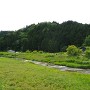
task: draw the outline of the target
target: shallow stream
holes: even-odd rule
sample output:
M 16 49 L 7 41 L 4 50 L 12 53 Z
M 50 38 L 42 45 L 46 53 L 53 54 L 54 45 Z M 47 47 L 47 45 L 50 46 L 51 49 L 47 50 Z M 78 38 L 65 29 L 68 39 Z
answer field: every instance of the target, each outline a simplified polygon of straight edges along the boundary
M 86 69 L 74 68 L 69 67 L 65 66 L 61 66 L 48 63 L 35 61 L 31 60 L 24 60 L 24 62 L 30 62 L 36 64 L 43 65 L 41 66 L 46 66 L 50 68 L 55 68 L 60 70 L 63 71 L 76 72 L 84 73 L 89 74 L 90 74 L 90 69 Z

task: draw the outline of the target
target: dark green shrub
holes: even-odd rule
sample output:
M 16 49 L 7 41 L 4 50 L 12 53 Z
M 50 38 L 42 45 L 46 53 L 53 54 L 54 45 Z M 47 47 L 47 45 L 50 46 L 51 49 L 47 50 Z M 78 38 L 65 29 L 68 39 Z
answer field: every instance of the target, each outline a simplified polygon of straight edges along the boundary
M 67 46 L 63 46 L 61 49 L 62 52 L 66 52 Z
M 84 43 L 86 46 L 90 46 L 90 35 L 88 35 L 85 39 Z

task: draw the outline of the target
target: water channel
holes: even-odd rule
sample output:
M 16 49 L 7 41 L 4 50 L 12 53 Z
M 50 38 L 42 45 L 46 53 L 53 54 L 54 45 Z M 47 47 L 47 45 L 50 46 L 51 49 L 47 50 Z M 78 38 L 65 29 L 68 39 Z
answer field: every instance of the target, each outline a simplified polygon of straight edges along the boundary
M 24 60 L 24 62 L 29 62 L 40 65 L 49 67 L 50 68 L 55 68 L 60 70 L 63 71 L 76 72 L 84 73 L 89 74 L 90 74 L 90 69 L 86 69 L 74 68 L 69 67 L 65 66 L 61 66 L 48 63 L 35 61 L 31 60 Z

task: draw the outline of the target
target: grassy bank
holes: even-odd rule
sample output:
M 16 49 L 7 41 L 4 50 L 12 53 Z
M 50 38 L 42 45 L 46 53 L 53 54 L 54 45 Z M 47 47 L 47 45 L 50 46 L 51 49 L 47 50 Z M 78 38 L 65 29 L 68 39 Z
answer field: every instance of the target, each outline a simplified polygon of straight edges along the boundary
M 24 53 L 14 53 L 0 52 L 0 56 L 13 58 L 25 59 L 38 61 L 52 63 L 53 64 L 66 66 L 70 67 L 79 68 L 90 68 L 90 59 L 85 57 L 85 55 L 75 56 L 71 57 L 69 56 L 65 53 L 59 52 L 61 53 L 52 53 L 38 52 Z
M 41 66 L 32 64 L 33 63 L 25 62 L 21 61 L 23 60 L 16 60 L 9 58 L 0 58 L 0 90 L 90 90 L 90 75 L 86 74 L 82 74 L 73 72 L 62 72 L 58 70 L 54 69 Z

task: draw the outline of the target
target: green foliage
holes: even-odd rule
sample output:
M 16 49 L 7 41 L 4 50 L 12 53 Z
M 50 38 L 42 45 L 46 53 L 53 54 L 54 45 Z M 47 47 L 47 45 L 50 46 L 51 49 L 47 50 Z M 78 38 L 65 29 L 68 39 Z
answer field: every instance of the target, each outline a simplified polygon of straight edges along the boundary
M 67 46 L 63 46 L 61 49 L 62 52 L 66 52 Z
M 26 53 L 30 53 L 29 49 L 28 51 L 27 49 Z
M 70 56 L 76 56 L 80 55 L 81 51 L 81 50 L 76 47 L 75 45 L 70 45 L 72 46 L 68 46 L 67 50 L 67 54 Z
M 66 22 L 62 22 L 64 23 L 60 24 L 56 22 L 44 22 L 36 24 L 34 24 L 27 26 L 24 28 L 22 28 L 16 31 L 1 31 L 0 34 L 0 51 L 14 50 L 15 51 L 23 51 L 25 52 L 27 50 L 33 51 L 35 50 L 39 51 L 52 52 L 56 52 L 65 51 L 67 46 L 70 45 L 80 46 L 85 42 L 83 42 L 86 37 L 86 36 L 90 35 L 90 26 L 87 24 L 83 24 L 76 22 L 72 21 L 68 21 Z
M 42 51 L 37 51 L 40 53 L 45 53 Z
M 84 43 L 86 46 L 90 46 L 90 35 L 88 35 L 85 39 Z
M 47 53 L 45 52 L 41 53 L 38 51 L 37 53 L 36 50 L 34 54 L 33 52 L 27 53 L 15 53 L 11 54 L 13 53 L 4 52 L 0 52 L 0 57 L 6 57 L 18 59 L 22 60 L 23 59 L 29 60 L 33 60 L 37 61 L 50 63 L 53 64 L 62 65 L 70 67 L 79 68 L 90 68 L 90 59 L 88 58 L 83 54 L 76 56 L 68 56 L 66 52 L 54 53 Z
M 35 50 L 31 53 L 37 53 L 39 51 Z
M 86 57 L 90 59 L 90 51 L 86 51 L 85 54 Z
M 49 55 L 45 56 L 46 58 L 49 57 L 54 57 L 56 55 Z

